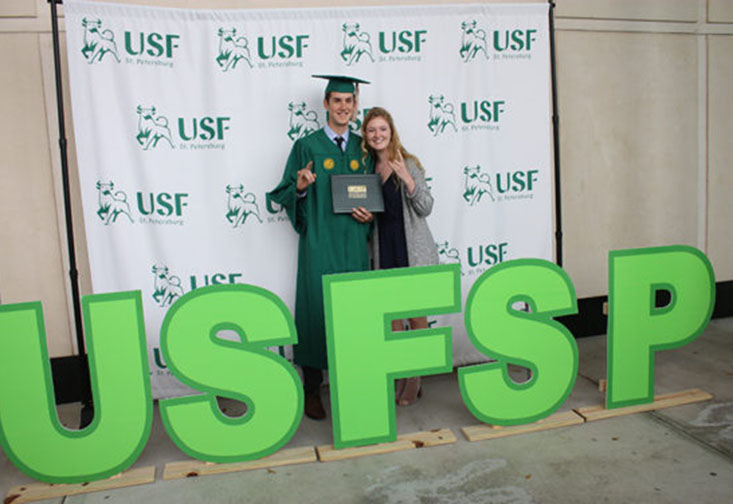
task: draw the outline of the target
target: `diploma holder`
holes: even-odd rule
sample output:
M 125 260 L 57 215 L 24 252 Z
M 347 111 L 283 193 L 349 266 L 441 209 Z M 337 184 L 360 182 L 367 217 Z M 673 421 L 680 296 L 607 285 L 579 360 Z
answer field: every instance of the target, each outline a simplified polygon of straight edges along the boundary
M 331 176 L 331 184 L 333 208 L 334 213 L 351 213 L 353 208 L 359 207 L 363 207 L 367 210 L 374 213 L 384 211 L 384 204 L 381 183 L 381 176 L 376 174 L 331 175 Z

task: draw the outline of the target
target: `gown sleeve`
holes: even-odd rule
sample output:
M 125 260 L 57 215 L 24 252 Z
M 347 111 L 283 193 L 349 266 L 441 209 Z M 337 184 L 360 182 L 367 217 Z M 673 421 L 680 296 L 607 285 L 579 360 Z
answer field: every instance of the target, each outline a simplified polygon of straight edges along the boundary
M 280 182 L 268 195 L 271 200 L 283 206 L 290 221 L 296 232 L 301 233 L 305 231 L 307 221 L 305 199 L 308 196 L 302 197 L 297 196 L 297 172 L 306 166 L 308 162 L 303 142 L 299 139 L 293 146 L 287 161 L 283 176 Z

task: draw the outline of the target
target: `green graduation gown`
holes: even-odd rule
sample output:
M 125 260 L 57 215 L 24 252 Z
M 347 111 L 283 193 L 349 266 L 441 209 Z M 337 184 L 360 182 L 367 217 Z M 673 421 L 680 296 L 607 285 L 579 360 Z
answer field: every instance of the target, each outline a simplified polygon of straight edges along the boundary
M 368 241 L 371 225 L 360 223 L 349 214 L 334 214 L 332 208 L 331 185 L 330 175 L 364 173 L 370 171 L 362 162 L 361 137 L 353 133 L 349 134 L 348 142 L 344 153 L 321 129 L 296 141 L 292 148 L 281 182 L 269 195 L 273 201 L 283 206 L 292 224 L 299 236 L 295 313 L 295 323 L 298 334 L 298 344 L 294 346 L 294 359 L 297 364 L 320 369 L 327 369 L 322 281 L 323 274 L 369 270 Z M 316 181 L 307 188 L 305 197 L 299 198 L 296 193 L 297 171 L 305 168 L 309 161 L 313 161 L 312 171 L 316 173 Z

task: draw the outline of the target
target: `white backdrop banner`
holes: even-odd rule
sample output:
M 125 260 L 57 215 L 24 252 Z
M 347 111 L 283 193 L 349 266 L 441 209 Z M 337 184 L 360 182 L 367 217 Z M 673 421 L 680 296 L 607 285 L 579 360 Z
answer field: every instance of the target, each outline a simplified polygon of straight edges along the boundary
M 176 396 L 188 391 L 168 371 L 159 351 L 159 330 L 167 309 L 183 294 L 203 285 L 247 282 L 273 291 L 293 309 L 298 239 L 282 210 L 266 200 L 266 193 L 278 184 L 293 141 L 325 125 L 323 101 L 324 81 L 311 78 L 311 73 L 351 75 L 373 82 L 361 88 L 358 128 L 368 108 L 382 105 L 392 113 L 405 147 L 422 159 L 436 203 L 429 221 L 442 262 L 460 263 L 464 302 L 475 279 L 494 264 L 522 257 L 553 259 L 553 182 L 551 152 L 551 100 L 548 7 L 547 3 L 267 10 L 205 10 L 169 9 L 68 0 L 64 2 L 74 130 L 94 293 L 142 290 L 154 397 Z M 486 360 L 467 340 L 462 314 L 437 317 L 437 324 L 452 326 L 455 365 Z

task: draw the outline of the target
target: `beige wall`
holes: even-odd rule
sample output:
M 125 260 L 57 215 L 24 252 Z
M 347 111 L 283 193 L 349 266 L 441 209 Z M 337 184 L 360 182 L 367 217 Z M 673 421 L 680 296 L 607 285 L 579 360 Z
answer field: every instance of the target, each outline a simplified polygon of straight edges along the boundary
M 729 197 L 733 190 L 733 148 L 729 139 L 733 128 L 733 0 L 556 0 L 556 24 L 564 248 L 564 267 L 574 281 L 579 298 L 607 294 L 607 260 L 608 250 L 681 243 L 697 246 L 707 253 L 713 264 L 718 281 L 733 280 L 733 238 Z M 0 134 L 0 301 L 7 303 L 43 300 L 51 356 L 69 355 L 74 349 L 58 147 L 58 134 L 48 0 L 3 0 L 0 5 L 0 111 L 3 117 Z M 332 0 L 255 0 L 126 0 L 122 2 L 182 7 L 247 8 L 336 5 Z M 73 207 L 82 293 L 91 292 L 75 164 L 73 131 L 68 100 L 68 83 L 64 77 Z M 362 5 L 393 4 L 387 0 L 345 0 L 337 4 Z M 445 0 L 400 0 L 402 4 L 452 3 Z

